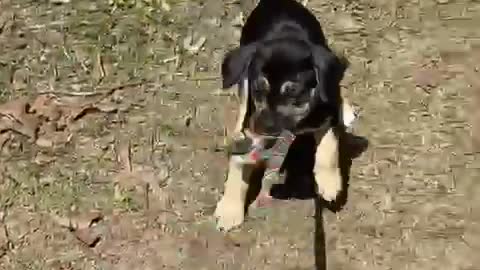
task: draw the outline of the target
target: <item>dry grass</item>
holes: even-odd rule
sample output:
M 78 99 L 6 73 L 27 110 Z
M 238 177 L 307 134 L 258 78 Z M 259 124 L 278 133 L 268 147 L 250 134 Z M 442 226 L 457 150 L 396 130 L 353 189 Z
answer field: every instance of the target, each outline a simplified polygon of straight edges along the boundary
M 87 114 L 68 126 L 69 140 L 46 145 L 35 143 L 28 136 L 8 131 L 0 133 L 0 269 L 160 269 L 290 269 L 360 269 L 479 269 L 480 213 L 474 208 L 480 201 L 479 158 L 472 148 L 471 90 L 478 88 L 480 49 L 478 30 L 480 10 L 472 1 L 311 1 L 307 5 L 317 13 L 334 48 L 345 53 L 352 64 L 343 83 L 347 96 L 363 110 L 354 132 L 367 138 L 371 147 L 353 162 L 348 200 L 343 210 L 335 214 L 315 206 L 312 201 L 291 201 L 279 208 L 253 212 L 242 228 L 225 236 L 215 231 L 211 213 L 221 190 L 225 169 L 225 158 L 222 152 L 224 106 L 233 102 L 232 97 L 214 94 L 219 86 L 218 65 L 226 48 L 236 45 L 239 30 L 232 24 L 241 9 L 252 9 L 228 1 L 219 9 L 216 1 L 144 1 L 116 1 L 112 2 L 76 1 L 63 4 L 21 0 L 0 2 L 0 101 L 4 104 L 21 97 L 32 100 L 41 93 L 48 93 L 77 104 L 98 98 L 97 94 L 119 86 L 125 86 L 108 94 L 96 114 Z M 129 189 L 125 179 L 138 180 L 138 174 L 150 176 Z M 126 166 L 134 176 L 117 178 Z M 129 165 L 125 164 L 126 149 L 130 149 Z M 120 182 L 127 185 L 120 189 L 114 187 Z

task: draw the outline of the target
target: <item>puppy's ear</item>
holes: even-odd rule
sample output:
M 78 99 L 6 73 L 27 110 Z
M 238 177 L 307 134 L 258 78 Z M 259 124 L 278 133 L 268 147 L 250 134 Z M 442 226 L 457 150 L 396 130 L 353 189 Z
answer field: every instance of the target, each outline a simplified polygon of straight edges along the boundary
M 252 57 L 256 50 L 256 44 L 250 44 L 245 46 L 241 46 L 227 53 L 224 58 L 221 69 L 223 81 L 222 89 L 226 89 L 231 87 L 245 77 L 247 69 Z
M 314 97 L 319 98 L 323 103 L 327 103 L 331 102 L 331 97 L 328 93 L 328 88 L 329 86 L 328 81 L 335 71 L 338 60 L 335 54 L 325 48 L 317 45 L 312 47 L 312 59 L 315 70 L 317 84 L 315 92 Z

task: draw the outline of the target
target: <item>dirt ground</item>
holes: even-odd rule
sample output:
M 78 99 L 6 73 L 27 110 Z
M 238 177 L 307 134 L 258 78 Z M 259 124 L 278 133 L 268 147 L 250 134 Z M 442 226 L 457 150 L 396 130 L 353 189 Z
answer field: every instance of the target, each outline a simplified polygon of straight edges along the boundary
M 236 107 L 232 93 L 220 91 L 219 64 L 226 49 L 235 46 L 239 37 L 240 11 L 247 15 L 252 1 L 137 1 L 0 0 L 0 105 L 0 249 L 0 269 L 277 269 L 480 270 L 480 177 L 480 162 L 472 143 L 472 92 L 479 89 L 480 37 L 480 2 L 471 0 L 390 0 L 330 1 L 310 0 L 307 6 L 317 14 L 332 47 L 347 56 L 351 64 L 343 83 L 343 91 L 361 111 L 352 133 L 366 138 L 370 146 L 352 163 L 347 201 L 341 210 L 335 213 L 310 200 L 289 200 L 280 206 L 251 212 L 241 227 L 227 234 L 216 232 L 212 213 L 223 188 L 226 166 L 224 147 L 224 121 L 232 119 L 224 112 Z

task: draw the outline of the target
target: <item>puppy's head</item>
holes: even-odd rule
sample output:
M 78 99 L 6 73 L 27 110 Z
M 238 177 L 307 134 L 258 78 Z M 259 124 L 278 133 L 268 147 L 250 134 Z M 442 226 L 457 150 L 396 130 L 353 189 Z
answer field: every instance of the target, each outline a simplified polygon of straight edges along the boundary
M 240 47 L 227 53 L 222 65 L 223 88 L 228 88 L 242 80 L 248 78 L 249 84 L 249 93 L 254 106 L 254 112 L 250 119 L 251 123 L 250 128 L 256 133 L 267 135 L 277 135 L 284 129 L 295 131 L 312 112 L 320 106 L 329 107 L 336 102 L 335 91 L 331 91 L 332 83 L 332 70 L 337 70 L 341 62 L 333 53 L 323 47 L 295 39 L 286 38 L 254 43 Z

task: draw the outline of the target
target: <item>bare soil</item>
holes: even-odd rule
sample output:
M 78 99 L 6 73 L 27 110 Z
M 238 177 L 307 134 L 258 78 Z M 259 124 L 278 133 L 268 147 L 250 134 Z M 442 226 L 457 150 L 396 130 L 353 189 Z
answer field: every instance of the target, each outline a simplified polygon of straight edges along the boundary
M 135 1 L 1 0 L 0 5 L 0 102 L 15 109 L 0 109 L 0 236 L 0 269 L 277 269 L 480 270 L 480 181 L 480 162 L 472 144 L 474 91 L 480 91 L 480 2 L 472 0 L 411 0 L 309 1 L 307 6 L 316 13 L 333 48 L 347 56 L 351 64 L 343 83 L 344 94 L 362 111 L 352 132 L 369 140 L 369 148 L 352 161 L 347 201 L 336 214 L 311 200 L 290 200 L 277 207 L 251 212 L 243 226 L 227 234 L 216 231 L 212 213 L 223 188 L 226 167 L 224 121 L 231 121 L 235 100 L 231 93 L 220 91 L 219 65 L 226 50 L 237 45 L 241 10 L 247 16 L 253 1 Z M 57 100 L 55 105 L 39 102 L 39 96 Z M 58 119 L 47 108 L 59 108 Z M 34 113 L 31 109 L 34 100 L 41 104 Z M 19 98 L 26 98 L 27 103 L 18 103 Z M 61 119 L 67 119 L 67 124 L 59 125 Z

